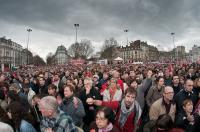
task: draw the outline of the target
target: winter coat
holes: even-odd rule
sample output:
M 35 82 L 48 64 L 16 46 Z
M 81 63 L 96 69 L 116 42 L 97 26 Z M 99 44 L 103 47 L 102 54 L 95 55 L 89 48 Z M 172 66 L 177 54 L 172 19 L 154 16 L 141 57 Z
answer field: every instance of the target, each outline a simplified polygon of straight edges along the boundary
M 165 87 L 161 87 L 160 91 L 157 86 L 152 86 L 149 90 L 147 96 L 146 97 L 146 101 L 149 108 L 150 108 L 151 105 L 157 100 L 163 96 L 164 88 Z
M 178 113 L 175 119 L 175 125 L 176 127 L 184 129 L 186 132 L 194 132 L 195 130 L 195 124 L 191 124 L 187 119 L 187 115 L 186 115 L 185 111 L 182 111 Z
M 84 123 L 89 126 L 92 121 L 94 121 L 95 117 L 95 111 L 97 108 L 97 106 L 93 104 L 91 105 L 87 104 L 86 100 L 88 99 L 86 98 L 92 98 L 96 100 L 101 100 L 101 96 L 98 90 L 97 90 L 93 87 L 92 87 L 89 94 L 87 96 L 86 94 L 86 90 L 84 89 L 80 94 L 79 99 L 82 101 L 85 111 L 86 114 L 83 119 Z
M 183 106 L 183 101 L 186 99 L 191 99 L 193 103 L 194 107 L 195 106 L 198 100 L 198 98 L 196 94 L 192 91 L 193 92 L 188 92 L 184 89 L 182 89 L 179 93 L 175 95 L 174 100 L 176 104 L 177 108 L 177 112 L 179 112 L 183 110 L 182 104 Z
M 74 123 L 76 126 L 80 126 L 82 123 L 82 119 L 85 115 L 85 111 L 81 100 L 80 99 L 76 97 L 76 98 L 78 101 L 77 107 L 75 107 L 73 102 L 74 96 L 73 96 L 68 99 L 65 98 L 62 103 L 60 107 L 61 110 L 65 112 L 73 119 Z
M 163 103 L 163 98 L 161 98 L 159 99 L 152 104 L 150 108 L 149 116 L 150 120 L 157 120 L 160 115 L 167 114 L 166 111 L 166 109 Z M 172 103 L 168 114 L 171 116 L 172 120 L 176 119 L 175 118 L 176 109 L 176 105 Z

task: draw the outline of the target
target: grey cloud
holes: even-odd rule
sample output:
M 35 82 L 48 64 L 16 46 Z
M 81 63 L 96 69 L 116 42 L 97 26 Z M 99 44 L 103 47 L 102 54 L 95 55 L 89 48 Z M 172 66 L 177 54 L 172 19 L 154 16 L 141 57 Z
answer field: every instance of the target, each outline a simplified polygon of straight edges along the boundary
M 79 23 L 80 25 L 79 32 L 80 36 L 96 41 L 103 41 L 107 37 L 112 36 L 117 38 L 123 36 L 124 36 L 123 29 L 127 28 L 130 29 L 129 37 L 139 36 L 148 40 L 153 42 L 157 42 L 161 44 L 171 43 L 170 36 L 170 32 L 176 32 L 177 36 L 177 39 L 182 39 L 188 28 L 192 28 L 199 27 L 199 23 L 200 17 L 199 13 L 200 11 L 200 0 L 14 0 L 1 0 L 0 7 L 0 19 L 6 22 L 13 23 L 20 25 L 30 26 L 34 28 L 63 35 L 70 36 L 74 36 L 74 30 L 73 23 Z

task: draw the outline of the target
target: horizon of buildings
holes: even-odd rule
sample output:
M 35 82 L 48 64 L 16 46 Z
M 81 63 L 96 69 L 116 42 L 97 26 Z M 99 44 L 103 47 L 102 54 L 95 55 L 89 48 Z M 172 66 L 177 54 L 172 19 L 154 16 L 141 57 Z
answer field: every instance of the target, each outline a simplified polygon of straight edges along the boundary
M 194 62 L 199 60 L 200 58 L 200 46 L 194 45 L 191 50 L 187 53 L 186 54 L 185 47 L 183 46 L 178 46 L 173 49 L 170 51 L 160 51 L 159 52 L 158 47 L 150 45 L 146 42 L 144 42 L 140 40 L 135 40 L 137 41 L 132 41 L 127 44 L 125 45 L 127 46 L 121 46 L 117 47 L 117 53 L 116 58 L 119 57 L 124 58 L 122 59 L 126 62 L 142 61 L 143 62 L 163 61 L 167 62 L 168 61 L 172 61 L 170 60 L 177 61 L 184 60 Z M 18 44 L 10 39 L 5 39 L 7 38 L 3 37 L 1 38 L 0 39 L 0 63 L 2 64 L 6 64 L 10 66 L 17 66 L 25 64 L 31 64 L 33 55 L 29 50 L 27 52 L 27 49 L 22 47 L 21 44 Z M 65 64 L 69 61 L 70 57 L 67 52 L 67 48 L 63 45 L 59 45 L 56 50 L 54 54 L 55 59 L 54 62 L 56 64 Z M 92 55 L 98 58 L 100 57 L 97 52 L 96 54 Z

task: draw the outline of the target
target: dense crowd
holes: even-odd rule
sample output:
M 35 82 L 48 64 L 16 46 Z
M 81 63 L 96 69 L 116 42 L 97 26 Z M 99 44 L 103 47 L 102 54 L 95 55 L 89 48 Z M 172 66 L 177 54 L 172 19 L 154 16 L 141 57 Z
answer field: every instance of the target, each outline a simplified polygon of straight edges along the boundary
M 82 65 L 48 66 L 44 67 L 28 66 L 21 67 L 15 71 L 11 72 L 4 72 L 0 73 L 0 131 L 5 132 L 84 132 L 143 132 L 196 132 L 200 131 L 200 65 L 195 63 L 179 65 L 175 64 L 140 64 L 136 65 L 128 64 L 99 65 L 99 64 Z

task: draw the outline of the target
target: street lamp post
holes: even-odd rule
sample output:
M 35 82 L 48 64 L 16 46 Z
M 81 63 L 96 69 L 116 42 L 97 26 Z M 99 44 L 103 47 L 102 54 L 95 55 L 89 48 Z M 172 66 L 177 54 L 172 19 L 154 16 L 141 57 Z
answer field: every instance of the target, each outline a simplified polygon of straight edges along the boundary
M 130 30 L 126 29 L 123 31 L 127 34 L 129 31 Z M 127 36 L 127 46 L 128 44 L 128 34 Z
M 174 50 L 174 62 L 175 60 L 175 56 L 176 58 L 175 51 L 175 46 L 174 39 L 175 33 L 173 31 L 171 34 L 173 40 Z
M 76 38 L 75 43 L 77 43 L 77 29 L 79 26 L 79 24 L 74 24 L 76 31 Z
M 28 48 L 29 40 L 30 32 L 33 30 L 29 28 L 30 29 L 27 29 L 28 34 L 27 45 L 27 66 L 28 64 Z

